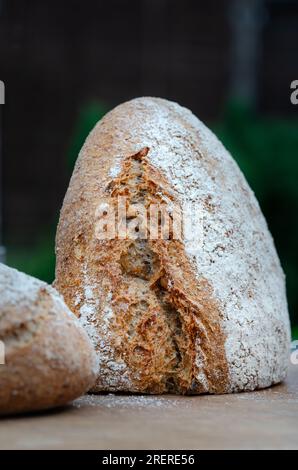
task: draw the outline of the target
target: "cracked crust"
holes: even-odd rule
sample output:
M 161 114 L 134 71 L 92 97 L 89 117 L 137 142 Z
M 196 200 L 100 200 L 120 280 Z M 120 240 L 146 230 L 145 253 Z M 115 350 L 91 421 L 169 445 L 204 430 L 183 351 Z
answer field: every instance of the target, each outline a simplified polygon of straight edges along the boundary
M 260 388 L 279 382 L 285 377 L 288 357 L 289 325 L 283 274 L 267 227 L 258 205 L 240 171 L 228 153 L 208 129 L 187 110 L 174 103 L 154 98 L 140 98 L 119 106 L 98 123 L 88 138 L 79 156 L 61 212 L 56 244 L 57 260 L 55 285 L 88 332 L 98 353 L 100 372 L 94 390 L 118 390 L 149 393 L 219 393 Z M 192 240 L 142 240 L 141 233 L 134 242 L 120 239 L 98 240 L 95 235 L 97 208 L 105 202 L 114 205 L 119 194 L 128 196 L 134 216 L 135 204 L 168 203 L 175 209 L 187 200 L 204 209 L 204 246 L 193 254 L 190 248 L 198 242 L 194 232 Z

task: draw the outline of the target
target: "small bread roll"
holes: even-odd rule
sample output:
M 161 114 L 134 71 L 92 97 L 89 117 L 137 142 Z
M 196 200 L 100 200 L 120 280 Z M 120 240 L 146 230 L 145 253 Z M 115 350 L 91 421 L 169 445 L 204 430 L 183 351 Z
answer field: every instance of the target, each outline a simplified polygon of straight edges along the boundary
M 290 332 L 284 277 L 271 235 L 256 199 L 235 161 L 210 130 L 189 111 L 175 103 L 156 98 L 139 98 L 118 106 L 104 117 L 93 129 L 81 151 L 64 201 L 57 233 L 56 286 L 89 334 L 96 348 L 101 367 L 94 390 L 189 394 L 233 392 L 267 387 L 284 379 L 287 369 Z M 145 221 L 151 220 L 150 210 L 153 205 L 163 207 L 168 213 L 172 227 L 168 237 L 154 236 L 154 225 L 146 232 Z M 181 237 L 174 233 L 174 214 L 188 215 L 189 208 L 191 226 L 184 230 Z M 122 236 L 125 231 L 118 229 L 125 225 L 135 230 L 135 238 Z M 166 217 L 160 215 L 160 232 L 164 228 Z M 126 221 L 120 202 L 125 197 Z M 110 217 L 106 226 L 102 223 L 107 213 Z M 114 234 L 112 227 L 113 216 L 117 222 Z M 139 205 L 146 208 L 145 216 Z M 102 237 L 105 229 L 109 236 Z
M 93 385 L 97 370 L 95 353 L 87 335 L 55 289 L 38 280 L 0 263 L 0 329 L 1 351 L 5 353 L 1 360 L 5 364 L 0 364 L 0 414 L 17 413 L 56 407 L 67 403 L 84 393 Z

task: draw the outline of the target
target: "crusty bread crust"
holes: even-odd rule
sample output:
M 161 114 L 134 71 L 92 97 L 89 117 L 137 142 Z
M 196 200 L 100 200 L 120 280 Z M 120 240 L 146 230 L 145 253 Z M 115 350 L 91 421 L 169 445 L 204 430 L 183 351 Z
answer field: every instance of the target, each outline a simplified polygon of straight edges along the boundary
M 95 381 L 97 370 L 97 363 L 94 351 L 86 334 L 59 295 L 53 288 L 44 283 L 8 267 L 0 264 L 0 339 L 5 347 L 5 364 L 0 365 L 0 414 L 7 414 L 38 410 L 63 405 L 87 391 Z
M 241 173 L 229 155 L 212 134 L 187 110 L 165 100 L 153 98 L 140 98 L 119 106 L 98 123 L 89 136 L 79 156 L 64 202 L 58 227 L 56 248 L 57 260 L 55 285 L 88 332 L 98 353 L 100 370 L 94 391 L 109 390 L 151 393 L 219 393 L 260 388 L 282 380 L 286 374 L 289 325 L 283 274 L 269 233 L 257 203 Z M 148 207 L 152 203 L 170 203 L 174 209 L 187 200 L 204 207 L 204 247 L 192 255 L 187 239 L 152 240 L 139 238 L 135 241 L 118 239 L 99 240 L 95 233 L 97 208 L 103 201 L 115 207 L 118 196 L 128 196 L 128 205 L 140 202 Z

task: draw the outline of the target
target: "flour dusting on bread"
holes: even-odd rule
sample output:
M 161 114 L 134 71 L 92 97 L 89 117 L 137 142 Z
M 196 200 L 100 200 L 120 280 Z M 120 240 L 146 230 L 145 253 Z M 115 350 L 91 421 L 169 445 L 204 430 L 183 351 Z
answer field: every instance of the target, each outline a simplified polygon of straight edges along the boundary
M 16 413 L 49 408 L 63 405 L 87 391 L 92 385 L 98 373 L 97 363 L 95 353 L 88 337 L 75 315 L 71 312 L 55 289 L 45 283 L 0 263 L 0 339 L 5 348 L 5 363 L 0 368 L 0 414 Z
M 283 380 L 287 369 L 289 334 L 289 325 L 284 278 L 271 236 L 256 199 L 235 162 L 215 136 L 191 112 L 175 103 L 156 98 L 138 98 L 119 106 L 105 116 L 92 131 L 80 153 L 63 206 L 57 234 L 57 257 L 56 284 L 70 307 L 86 327 L 96 346 L 101 367 L 95 390 L 118 390 L 153 393 L 218 393 L 262 388 Z M 203 209 L 203 244 L 193 250 L 197 232 L 192 233 L 192 239 L 138 242 L 131 243 L 121 239 L 97 240 L 94 231 L 98 206 L 104 202 L 115 206 L 118 195 L 127 195 L 131 203 L 166 202 L 170 212 L 188 202 Z

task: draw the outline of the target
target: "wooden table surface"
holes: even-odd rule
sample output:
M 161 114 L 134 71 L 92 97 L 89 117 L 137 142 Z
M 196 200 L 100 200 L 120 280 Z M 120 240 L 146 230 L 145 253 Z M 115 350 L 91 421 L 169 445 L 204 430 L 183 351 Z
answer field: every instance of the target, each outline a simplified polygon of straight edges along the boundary
M 100 395 L 89 395 L 82 397 L 66 408 L 46 413 L 2 419 L 0 423 L 0 449 L 165 449 L 278 449 L 298 449 L 298 366 L 291 366 L 287 381 L 283 384 L 261 391 L 231 395 L 180 397 L 168 395 L 164 396 L 116 395 L 112 394 Z

